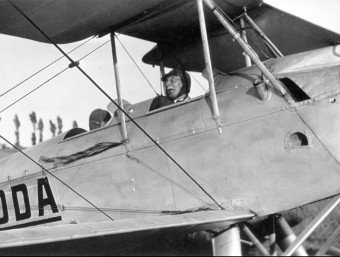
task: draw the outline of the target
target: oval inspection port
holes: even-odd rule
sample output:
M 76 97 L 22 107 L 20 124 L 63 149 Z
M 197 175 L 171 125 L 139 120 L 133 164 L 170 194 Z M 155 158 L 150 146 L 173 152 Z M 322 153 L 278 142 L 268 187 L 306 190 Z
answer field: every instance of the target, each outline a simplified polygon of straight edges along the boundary
M 294 131 L 296 132 L 291 132 L 286 136 L 285 143 L 285 148 L 288 149 L 295 149 L 310 148 L 312 147 L 311 142 L 312 140 L 310 136 L 305 132 L 304 132 Z

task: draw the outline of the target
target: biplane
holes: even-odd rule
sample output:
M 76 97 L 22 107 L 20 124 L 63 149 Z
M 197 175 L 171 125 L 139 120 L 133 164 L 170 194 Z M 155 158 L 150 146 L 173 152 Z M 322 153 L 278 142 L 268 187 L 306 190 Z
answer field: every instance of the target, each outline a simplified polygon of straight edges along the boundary
M 48 0 L 0 0 L 0 33 L 55 45 L 66 56 L 60 44 L 75 42 L 94 36 L 111 35 L 115 68 L 118 64 L 115 54 L 115 32 L 154 42 L 158 44 L 142 59 L 145 63 L 165 68 L 175 68 L 179 66 L 188 71 L 204 72 L 210 87 L 208 94 L 149 112 L 152 99 L 134 104 L 124 101 L 120 93 L 119 73 L 116 68 L 117 92 L 118 100 L 114 100 L 81 68 L 81 64 L 68 56 L 71 68 L 77 69 L 108 98 L 108 109 L 114 116 L 106 126 L 92 131 L 76 128 L 24 151 L 18 149 L 18 153 L 0 161 L 0 250 L 2 254 L 39 252 L 54 249 L 58 253 L 79 253 L 84 249 L 102 252 L 101 244 L 114 250 L 120 247 L 126 247 L 149 237 L 159 237 L 168 233 L 185 234 L 203 231 L 213 234 L 212 246 L 214 255 L 241 255 L 241 231 L 246 234 L 251 242 L 265 255 L 276 254 L 276 243 L 285 255 L 306 255 L 302 243 L 340 202 L 340 136 L 338 126 L 340 122 L 339 84 L 340 78 L 340 58 L 339 35 L 276 9 L 258 0 Z M 279 214 L 324 199 L 332 199 L 327 207 L 297 239 Z M 268 220 L 271 249 L 266 249 L 251 230 L 251 224 Z

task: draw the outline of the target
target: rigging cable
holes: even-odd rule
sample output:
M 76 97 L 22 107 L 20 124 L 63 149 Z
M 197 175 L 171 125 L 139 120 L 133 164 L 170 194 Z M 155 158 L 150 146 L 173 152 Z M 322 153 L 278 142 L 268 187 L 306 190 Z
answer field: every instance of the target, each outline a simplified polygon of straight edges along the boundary
M 110 40 L 109 40 L 105 42 L 98 47 L 93 50 L 77 61 L 79 62 L 86 58 L 90 55 L 92 54 L 104 46 L 110 42 Z
M 184 210 L 154 210 L 134 209 L 122 209 L 106 208 L 102 208 L 103 211 L 107 212 L 116 213 L 137 214 L 141 215 L 143 214 L 149 216 L 151 215 L 158 216 L 178 215 L 192 213 L 196 213 L 202 211 L 211 211 L 215 210 L 209 207 L 201 207 L 203 208 L 199 208 Z M 93 211 L 93 209 L 86 208 L 82 207 L 72 207 L 64 206 L 63 204 L 63 210 L 68 211 L 84 211 L 88 212 L 89 211 Z
M 44 67 L 40 70 L 35 73 L 24 80 L 7 91 L 1 94 L 0 97 L 0 98 L 4 96 L 20 86 L 31 79 L 51 66 L 56 63 L 60 60 L 64 58 L 65 58 L 65 56 L 61 56 L 61 57 L 57 59 L 51 63 Z M 69 52 L 67 53 L 69 54 L 75 51 L 89 42 L 96 37 L 94 35 L 93 37 L 81 44 Z
M 143 76 L 146 80 L 155 93 L 157 97 L 158 96 L 159 96 L 158 92 L 155 89 L 151 83 L 141 69 L 138 65 L 137 63 L 131 55 L 126 48 L 122 43 L 119 38 L 115 35 L 115 36 L 125 51 L 134 63 Z
M 131 120 L 132 123 L 136 125 L 136 127 L 146 135 L 151 141 L 183 172 L 210 198 L 222 211 L 226 209 L 219 203 L 197 182 L 177 161 L 154 139 L 130 116 L 127 112 L 108 95 L 81 67 L 79 67 L 79 62 L 78 64 L 59 47 L 40 27 L 36 24 L 20 9 L 10 0 L 6 0 L 20 13 L 52 44 L 72 63 L 69 65 L 74 65 L 85 77 L 91 81 L 93 85 L 115 105 L 121 112 L 125 114 L 127 118 Z
M 221 7 L 220 7 L 215 3 L 214 3 L 216 10 L 220 12 L 221 15 L 225 17 L 233 26 L 234 24 L 234 29 L 240 34 L 238 35 L 242 35 L 242 28 L 237 24 L 225 13 Z M 254 44 L 255 47 L 268 59 L 272 58 L 266 54 L 252 39 L 248 37 L 248 41 Z M 254 49 L 252 48 L 251 49 L 252 51 L 257 57 L 258 55 Z M 241 39 L 243 40 L 242 36 Z M 257 35 L 257 33 L 254 34 Z M 250 44 L 248 43 L 247 43 L 248 45 Z
M 190 72 L 189 72 L 191 76 L 201 88 L 206 94 L 209 92 L 208 90 L 203 87 L 203 86 L 195 76 Z
M 44 171 L 51 175 L 53 177 L 64 185 L 73 192 L 84 200 L 92 206 L 97 210 L 103 214 L 107 217 L 112 221 L 114 221 L 114 219 L 112 218 L 98 207 L 91 202 L 67 184 L 52 173 L 49 171 L 44 167 L 34 160 L 29 156 L 26 154 L 16 146 L 13 144 L 8 140 L 1 135 L 0 136 L 1 140 L 2 139 L 10 145 L 19 152 L 30 160 L 38 166 Z
M 43 86 L 47 84 L 47 83 L 51 81 L 63 73 L 71 67 L 68 67 L 66 68 L 55 75 L 53 76 L 49 79 L 31 91 L 25 95 L 8 106 L 2 110 L 1 109 L 0 114 L 2 113 L 19 102 L 39 89 Z M 92 54 L 101 48 L 105 45 L 111 41 L 109 40 L 93 50 L 80 59 L 79 60 L 78 62 L 88 57 L 88 56 Z
M 60 72 L 55 75 L 45 82 L 28 93 L 19 99 L 2 110 L 1 109 L 0 114 L 2 113 L 14 105 L 28 96 L 42 87 L 52 80 L 57 77 L 63 73 L 70 68 L 68 67 L 66 68 Z

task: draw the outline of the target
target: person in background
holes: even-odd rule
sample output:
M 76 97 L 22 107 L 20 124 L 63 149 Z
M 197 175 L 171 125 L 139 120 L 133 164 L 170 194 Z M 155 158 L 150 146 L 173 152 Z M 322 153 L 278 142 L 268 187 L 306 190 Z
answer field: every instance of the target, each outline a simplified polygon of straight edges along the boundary
M 111 119 L 112 117 L 110 113 L 108 111 L 100 109 L 95 109 L 91 114 L 89 119 L 89 123 L 90 131 L 106 126 Z
M 181 69 L 175 69 L 168 73 L 164 75 L 161 80 L 164 82 L 166 92 L 166 96 L 157 96 L 153 101 L 150 107 L 150 111 L 152 111 L 166 106 L 185 101 L 189 99 L 189 95 L 191 88 L 191 78 L 188 73 Z

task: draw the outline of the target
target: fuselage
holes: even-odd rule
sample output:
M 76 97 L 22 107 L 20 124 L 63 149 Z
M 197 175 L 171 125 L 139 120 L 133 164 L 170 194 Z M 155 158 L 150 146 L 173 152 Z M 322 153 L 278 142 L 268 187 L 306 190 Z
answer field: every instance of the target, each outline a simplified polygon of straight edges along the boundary
M 229 74 L 216 76 L 216 84 L 222 133 L 218 130 L 213 114 L 209 96 L 203 96 L 172 106 L 149 112 L 151 100 L 126 107 L 126 111 L 153 138 L 219 203 L 226 209 L 235 210 L 243 209 L 250 210 L 260 216 L 276 213 L 294 208 L 338 194 L 340 190 L 340 135 L 338 128 L 340 124 L 340 102 L 336 100 L 340 92 L 340 47 L 331 47 L 267 61 L 266 65 L 282 83 L 292 81 L 310 98 L 301 100 L 293 87 L 288 90 L 289 102 L 274 89 L 269 88 L 270 97 L 265 101 L 261 100 L 253 84 L 261 75 L 255 66 Z M 87 202 L 84 198 L 116 220 L 206 208 L 218 209 L 217 205 L 185 174 L 150 141 L 132 122 L 128 120 L 128 143 L 110 149 L 90 157 L 84 157 L 69 163 L 44 163 L 44 158 L 69 156 L 105 142 L 122 142 L 120 119 L 113 119 L 107 127 L 88 132 L 80 129 L 69 132 L 29 149 L 25 153 L 43 166 L 49 173 L 19 153 L 0 161 L 0 196 L 3 213 L 0 212 L 0 229 L 43 224 L 52 222 L 73 223 L 104 221 L 108 218 Z

